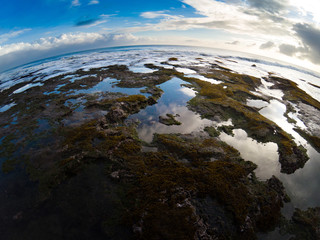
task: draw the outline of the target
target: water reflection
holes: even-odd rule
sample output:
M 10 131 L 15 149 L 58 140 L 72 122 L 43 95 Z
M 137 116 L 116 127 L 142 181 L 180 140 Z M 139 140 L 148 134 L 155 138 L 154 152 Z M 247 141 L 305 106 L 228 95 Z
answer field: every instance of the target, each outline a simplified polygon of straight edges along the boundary
M 26 84 L 26 85 L 14 91 L 13 94 L 16 94 L 26 91 L 26 90 L 36 86 L 43 86 L 43 83 L 29 83 L 31 84 Z
M 223 132 L 220 134 L 219 138 L 223 141 L 237 149 L 240 153 L 242 158 L 246 160 L 251 161 L 258 165 L 257 169 L 254 171 L 257 177 L 264 180 L 269 178 L 276 173 L 280 173 L 280 165 L 278 160 L 279 158 L 277 151 L 278 149 L 277 144 L 272 142 L 266 143 L 260 143 L 253 139 L 247 136 L 247 134 L 244 130 L 240 129 L 233 129 L 234 136 L 230 136 Z
M 193 89 L 186 87 L 181 87 L 179 90 L 179 91 L 184 93 L 186 95 L 191 97 L 195 97 L 196 95 L 196 91 L 193 90 Z
M 149 113 L 149 109 L 138 114 L 135 117 L 141 120 L 141 118 L 146 119 L 138 126 L 138 132 L 139 138 L 147 142 L 151 142 L 153 138 L 154 133 L 180 133 L 184 134 L 189 133 L 196 131 L 200 131 L 206 126 L 212 125 L 212 121 L 205 119 L 201 119 L 200 115 L 196 114 L 188 109 L 184 106 L 180 106 L 176 104 L 164 105 L 166 104 L 157 104 Z M 179 117 L 175 117 L 182 125 L 177 125 L 169 126 L 159 123 L 158 119 L 160 115 L 165 115 L 166 113 L 179 114 Z M 157 114 L 154 115 L 149 115 L 150 112 L 154 112 Z
M 307 153 L 310 158 L 303 168 L 297 170 L 292 174 L 284 174 L 280 172 L 280 165 L 278 161 L 279 156 L 277 152 L 278 146 L 274 143 L 259 143 L 246 135 L 247 133 L 243 129 L 233 129 L 234 136 L 227 135 L 226 133 L 221 133 L 219 138 L 223 141 L 237 149 L 240 153 L 242 158 L 256 163 L 258 166 L 255 172 L 257 177 L 263 180 L 267 179 L 274 175 L 282 181 L 287 192 L 291 199 L 291 201 L 284 210 L 284 214 L 291 218 L 294 208 L 306 209 L 309 207 L 315 207 L 319 205 L 320 201 L 320 195 L 318 191 L 320 183 L 319 171 L 320 167 L 320 154 L 316 151 L 308 144 L 306 145 Z
M 143 66 L 139 66 L 140 65 L 136 66 L 129 66 L 129 70 L 135 73 L 152 73 L 156 71 L 153 69 L 148 68 L 142 65 Z
M 195 96 L 195 91 L 191 89 L 186 87 L 182 87 L 181 84 L 186 84 L 186 82 L 178 78 L 173 78 L 173 79 L 164 83 L 159 86 L 164 92 L 161 98 L 159 99 L 157 104 L 150 106 L 136 114 L 130 116 L 130 119 L 139 119 L 141 122 L 137 129 L 139 137 L 143 140 L 147 142 L 151 142 L 153 137 L 154 133 L 190 133 L 196 131 L 200 131 L 206 126 L 210 126 L 213 122 L 207 119 L 201 119 L 200 115 L 193 112 L 189 110 L 186 106 L 187 102 L 193 97 Z M 169 126 L 159 123 L 159 116 L 167 114 L 167 113 L 178 114 L 176 118 L 182 125 L 177 125 Z
M 298 169 L 295 173 L 290 175 L 282 174 L 278 174 L 278 176 L 283 183 L 288 193 L 291 198 L 291 202 L 292 208 L 297 207 L 302 209 L 306 209 L 309 207 L 314 207 L 319 206 L 320 200 L 319 188 L 320 184 L 320 178 L 319 174 L 320 164 L 320 154 L 308 145 L 307 148 L 307 152 L 310 158 L 302 169 Z
M 219 84 L 223 82 L 221 81 L 220 81 L 210 78 L 208 78 L 204 76 L 197 74 L 189 74 L 184 76 L 191 78 L 196 78 L 203 81 L 209 82 L 213 84 Z
M 4 112 L 8 110 L 12 107 L 16 105 L 16 103 L 14 102 L 9 104 L 8 104 L 1 107 L 0 108 L 0 113 Z
M 268 106 L 269 104 L 268 102 L 261 100 L 248 99 L 246 103 L 249 106 L 258 108 L 262 108 Z
M 286 111 L 286 106 L 277 100 L 271 100 L 269 105 L 259 111 L 260 114 L 274 122 L 285 131 L 293 136 L 293 137 L 297 144 L 307 145 L 307 141 L 303 138 L 296 132 L 293 130 L 294 126 L 288 122 L 284 114 Z
M 284 94 L 281 90 L 277 89 L 271 89 L 269 88 L 275 84 L 268 82 L 263 79 L 261 79 L 261 84 L 258 89 L 257 87 L 257 92 L 262 94 L 263 95 L 269 96 L 277 99 L 282 100 L 282 98 L 284 95 Z
M 179 67 L 175 68 L 176 70 L 176 71 L 186 74 L 196 74 L 196 71 L 192 70 L 188 68 L 184 68 Z
M 141 93 L 140 91 L 144 89 L 145 88 L 126 88 L 118 87 L 115 85 L 121 81 L 111 78 L 106 78 L 91 88 L 87 89 L 79 90 L 73 92 L 73 94 L 77 95 L 78 94 L 88 94 L 100 92 L 120 92 L 122 93 L 131 95 L 136 94 L 141 94 L 147 96 L 151 95 L 147 93 Z

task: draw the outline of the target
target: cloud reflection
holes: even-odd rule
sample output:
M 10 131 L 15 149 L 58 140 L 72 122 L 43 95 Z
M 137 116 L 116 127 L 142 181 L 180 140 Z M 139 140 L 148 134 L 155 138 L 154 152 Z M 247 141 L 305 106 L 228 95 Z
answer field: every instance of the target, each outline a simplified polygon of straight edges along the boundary
M 247 134 L 244 130 L 240 129 L 233 129 L 234 136 L 227 135 L 226 133 L 222 132 L 219 137 L 223 141 L 237 149 L 240 153 L 242 158 L 246 160 L 251 161 L 258 165 L 258 167 L 255 171 L 256 176 L 261 179 L 269 179 L 273 175 L 277 175 L 280 171 L 280 165 L 278 161 L 279 157 L 277 152 L 278 148 L 277 144 L 271 142 L 267 143 L 260 143 L 253 139 L 247 136 Z
M 201 119 L 200 115 L 194 112 L 190 111 L 187 107 L 178 105 L 173 103 L 169 105 L 160 104 L 154 107 L 154 111 L 150 111 L 155 113 L 151 118 L 146 111 L 145 111 L 140 114 L 140 118 L 148 119 L 142 123 L 138 128 L 138 132 L 139 138 L 147 142 L 151 142 L 153 138 L 154 133 L 180 133 L 185 134 L 197 131 L 201 131 L 206 126 L 212 126 L 212 121 L 205 119 Z M 175 125 L 169 126 L 162 124 L 157 120 L 160 115 L 165 115 L 166 113 L 179 114 L 179 116 L 175 119 L 182 123 L 181 125 Z

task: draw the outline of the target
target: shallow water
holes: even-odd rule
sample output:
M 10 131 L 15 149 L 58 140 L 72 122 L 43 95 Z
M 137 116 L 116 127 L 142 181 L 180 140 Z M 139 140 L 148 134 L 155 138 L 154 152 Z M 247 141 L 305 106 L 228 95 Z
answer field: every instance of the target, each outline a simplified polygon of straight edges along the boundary
M 0 109 L 0 113 L 4 112 L 8 110 L 12 107 L 16 105 L 17 104 L 13 102 L 13 103 L 8 104 L 1 107 Z
M 288 122 L 286 116 L 285 118 L 284 114 L 286 111 L 286 106 L 282 103 L 277 100 L 271 100 L 269 105 L 263 108 L 259 111 L 259 113 L 270 120 L 274 122 L 285 131 L 293 136 L 293 137 L 295 141 L 299 146 L 301 144 L 305 146 L 307 145 L 307 141 L 303 138 L 295 131 L 293 130 L 294 126 L 294 125 Z
M 234 129 L 233 132 L 234 136 L 227 135 L 226 133 L 222 132 L 219 137 L 221 140 L 232 146 L 240 152 L 242 158 L 246 160 L 254 162 L 258 166 L 255 172 L 256 175 L 259 179 L 264 180 L 268 179 L 274 175 L 278 172 L 280 172 L 279 156 L 277 151 L 278 149 L 278 145 L 272 142 L 266 143 L 260 143 L 253 139 L 249 137 L 245 131 L 241 129 Z
M 43 86 L 43 83 L 29 83 L 31 84 L 26 84 L 26 85 L 14 91 L 13 94 L 16 94 L 21 93 L 27 90 L 28 89 L 29 89 L 36 86 Z
M 209 82 L 213 84 L 219 84 L 223 82 L 215 79 L 209 78 L 208 78 L 198 74 L 188 74 L 184 76 L 191 78 L 195 78 L 200 79 L 200 80 Z
M 196 131 L 201 131 L 206 126 L 210 126 L 213 122 L 207 119 L 201 119 L 200 115 L 190 110 L 186 107 L 187 102 L 193 97 L 195 96 L 195 92 L 189 88 L 180 85 L 188 83 L 178 78 L 174 78 L 158 86 L 164 91 L 164 93 L 155 105 L 149 106 L 145 109 L 141 110 L 140 112 L 129 117 L 129 119 L 137 119 L 141 122 L 137 129 L 139 138 L 147 142 L 151 142 L 153 138 L 154 133 L 190 133 Z M 178 125 L 167 126 L 159 122 L 159 116 L 168 114 L 167 113 L 180 115 L 175 119 L 182 123 Z
M 118 87 L 115 85 L 121 81 L 111 78 L 107 78 L 105 79 L 104 79 L 100 82 L 91 88 L 87 89 L 72 91 L 72 95 L 83 94 L 89 94 L 101 92 L 120 92 L 126 94 L 132 95 L 136 94 L 140 94 L 145 96 L 149 96 L 151 94 L 145 93 L 141 93 L 141 89 L 142 90 L 146 88 L 126 88 Z
M 310 158 L 302 169 L 298 169 L 294 174 L 276 174 L 283 183 L 288 193 L 291 198 L 291 203 L 288 204 L 293 207 L 297 207 L 302 209 L 306 209 L 309 207 L 314 207 L 319 206 L 320 202 L 320 196 L 319 192 L 320 180 L 319 174 L 320 164 L 320 154 L 308 145 L 307 148 L 307 153 Z
M 249 106 L 259 108 L 265 107 L 269 105 L 269 103 L 265 101 L 261 100 L 248 99 L 246 104 Z
M 261 94 L 264 95 L 281 100 L 284 95 L 284 94 L 281 90 L 277 89 L 270 89 L 271 86 L 273 86 L 273 83 L 268 82 L 263 79 L 261 79 L 261 81 L 262 85 L 257 88 L 256 92 Z

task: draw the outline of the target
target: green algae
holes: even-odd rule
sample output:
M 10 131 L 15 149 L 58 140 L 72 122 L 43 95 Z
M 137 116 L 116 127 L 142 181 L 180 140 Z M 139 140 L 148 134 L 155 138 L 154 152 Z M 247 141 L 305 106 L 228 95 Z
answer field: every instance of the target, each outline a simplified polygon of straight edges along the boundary
M 220 132 L 222 131 L 229 135 L 234 136 L 233 129 L 234 131 L 234 127 L 232 126 L 219 126 L 218 129 Z
M 288 234 L 293 235 L 290 239 L 296 240 L 301 239 L 310 240 L 314 240 L 319 239 L 320 235 L 319 231 L 320 221 L 320 210 L 319 206 L 314 208 L 309 208 L 305 210 L 303 210 L 296 208 L 291 219 L 283 221 L 281 225 L 280 231 L 283 235 Z
M 178 121 L 174 118 L 178 116 L 177 115 L 173 116 L 175 115 L 169 114 L 167 112 L 166 117 L 160 116 L 159 117 L 159 122 L 168 126 L 173 125 L 181 125 L 181 122 Z
M 255 201 L 247 186 L 251 184 L 246 177 L 248 173 L 244 167 L 238 164 L 219 160 L 212 162 L 201 162 L 197 165 L 189 166 L 179 162 L 170 156 L 168 153 L 162 152 L 158 153 L 146 153 L 144 157 L 135 158 L 132 156 L 126 158 L 130 162 L 134 161 L 131 171 L 135 171 L 137 178 L 135 185 L 138 187 L 131 192 L 138 203 L 134 209 L 130 211 L 132 215 L 130 219 L 140 223 L 141 231 L 141 238 L 146 239 L 152 236 L 167 236 L 164 238 L 177 239 L 182 236 L 186 239 L 192 239 L 195 233 L 195 217 L 190 204 L 186 204 L 187 199 L 193 196 L 197 196 L 202 198 L 208 195 L 218 200 L 221 205 L 231 214 L 236 223 L 240 235 L 240 226 L 245 223 L 246 218 L 250 211 L 250 202 Z M 171 224 L 173 219 L 180 219 L 178 230 L 175 235 L 170 235 Z M 270 200 L 274 198 L 276 194 L 271 194 Z M 272 218 L 268 224 L 274 224 Z M 157 216 L 162 212 L 163 217 Z M 280 209 L 279 207 L 277 214 L 279 214 Z M 261 184 L 261 188 L 266 185 Z M 269 212 L 269 216 L 273 214 Z
M 256 166 L 241 159 L 238 151 L 224 143 L 212 138 L 195 138 L 187 135 L 171 134 L 157 134 L 152 144 L 161 150 L 154 153 L 145 153 L 141 151 L 141 143 L 137 135 L 135 126 L 128 126 L 119 120 L 113 123 L 103 120 L 83 122 L 78 127 L 67 127 L 62 125 L 50 134 L 58 138 L 57 146 L 50 151 L 42 154 L 26 157 L 26 168 L 31 178 L 39 183 L 39 189 L 42 199 L 48 199 L 57 187 L 65 184 L 93 164 L 100 163 L 105 166 L 106 178 L 110 178 L 118 188 L 126 188 L 119 194 L 128 201 L 117 213 L 118 219 L 113 220 L 114 215 L 105 217 L 103 224 L 105 231 L 109 232 L 113 221 L 119 225 L 119 218 L 123 218 L 129 228 L 133 227 L 137 238 L 146 239 L 193 239 L 201 225 L 195 210 L 194 202 L 209 196 L 217 201 L 235 227 L 235 232 L 230 232 L 220 235 L 226 239 L 236 235 L 240 239 L 254 239 L 256 231 L 271 228 L 276 223 L 280 213 L 281 199 L 277 191 L 264 182 L 259 182 L 252 172 Z M 208 114 L 216 115 L 211 109 L 212 105 L 220 113 L 225 110 L 223 118 L 231 117 L 237 126 L 243 126 L 255 133 L 261 131 L 274 132 L 274 125 L 258 114 L 255 110 L 237 102 L 244 102 L 246 96 L 253 96 L 239 85 L 259 84 L 257 79 L 220 71 L 219 76 L 230 84 L 226 90 L 222 85 L 213 85 L 196 79 L 186 78 L 196 89 L 200 89 L 199 95 L 191 101 L 197 102 L 209 106 Z M 175 76 L 181 77 L 184 75 L 173 70 L 160 69 L 152 74 L 134 74 L 125 67 L 116 65 L 101 71 L 93 68 L 90 73 L 99 73 L 101 77 L 118 77 L 121 81 L 119 86 L 133 87 L 140 86 L 148 86 L 147 91 L 159 98 L 163 93 L 154 86 L 168 80 Z M 130 96 L 119 96 L 110 99 L 98 100 L 98 96 L 90 98 L 111 112 L 117 108 L 125 111 L 124 120 L 130 114 L 149 104 L 148 99 L 140 94 Z M 71 114 L 73 110 L 66 107 L 61 109 L 62 114 L 56 117 L 59 118 Z M 63 93 L 75 88 L 83 88 L 77 84 L 62 88 Z M 63 96 L 53 102 L 58 105 L 64 104 L 68 97 Z M 285 151 L 290 151 L 292 142 L 287 141 L 281 145 L 288 146 Z M 267 133 L 256 136 L 264 141 L 268 140 Z M 211 129 L 206 130 L 213 137 L 218 134 Z M 115 172 L 119 172 L 117 180 L 111 175 Z M 249 228 L 247 221 L 248 217 L 252 223 Z M 47 108 L 39 106 L 38 110 L 42 111 Z M 53 123 L 61 121 L 54 118 Z M 44 99 L 36 99 L 43 103 Z M 189 162 L 181 161 L 186 158 Z M 117 105 L 123 103 L 124 107 Z M 30 138 L 37 136 L 31 134 Z M 241 119 L 236 119 L 239 114 Z M 214 233 L 207 231 L 209 235 Z
M 121 102 L 130 102 L 128 103 L 135 102 L 142 102 L 147 100 L 147 98 L 145 96 L 141 95 L 129 95 L 131 96 L 117 98 L 116 101 Z
M 320 110 L 320 102 L 313 98 L 304 91 L 298 87 L 298 86 L 295 82 L 282 78 L 272 76 L 268 79 L 276 83 L 275 85 L 270 88 L 274 88 L 281 89 L 284 93 L 285 94 L 283 98 L 283 99 L 294 103 L 298 102 L 302 102 L 309 105 L 314 107 Z
M 299 128 L 297 128 L 293 129 L 297 132 L 311 144 L 311 146 L 313 146 L 316 150 L 317 151 L 320 153 L 320 138 L 316 136 L 311 135 Z
M 278 144 L 280 158 L 280 162 L 282 167 L 282 172 L 291 173 L 297 169 L 303 167 L 308 158 L 303 149 L 295 144 L 291 137 L 273 122 L 261 115 L 257 109 L 250 107 L 245 104 L 247 95 L 251 98 L 259 99 L 259 97 L 245 89 L 253 90 L 262 83 L 259 79 L 245 75 L 237 74 L 224 71 L 216 70 L 207 77 L 212 77 L 227 82 L 228 88 L 224 89 L 222 84 L 215 85 L 198 79 L 185 79 L 185 80 L 195 84 L 195 87 L 198 92 L 197 96 L 188 102 L 190 108 L 195 111 L 199 112 L 202 116 L 211 119 L 213 119 L 218 116 L 223 120 L 232 119 L 232 122 L 235 128 L 240 128 L 245 130 L 249 136 L 261 142 L 274 142 Z M 243 93 L 239 96 L 239 91 Z
M 217 131 L 215 127 L 205 127 L 204 130 L 205 131 L 209 134 L 210 137 L 217 137 L 221 134 L 220 133 L 218 130 Z
M 230 158 L 239 158 L 239 152 L 230 146 L 223 143 L 217 140 L 209 138 L 205 139 L 197 139 L 197 138 L 190 140 L 182 135 L 172 134 L 155 134 L 154 140 L 158 145 L 161 149 L 168 150 L 175 153 L 178 158 L 185 158 L 189 160 L 193 163 L 197 164 L 202 161 L 208 161 L 212 158 L 226 159 L 226 155 L 228 159 Z

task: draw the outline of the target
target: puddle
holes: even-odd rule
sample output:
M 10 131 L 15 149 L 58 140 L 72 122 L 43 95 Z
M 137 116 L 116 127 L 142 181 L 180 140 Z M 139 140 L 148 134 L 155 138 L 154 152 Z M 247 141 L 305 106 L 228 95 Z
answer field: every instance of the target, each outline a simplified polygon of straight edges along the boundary
M 196 91 L 193 90 L 193 89 L 186 87 L 182 87 L 178 90 L 188 96 L 193 97 L 197 96 L 196 95 Z
M 0 108 L 0 113 L 4 112 L 8 110 L 12 107 L 16 105 L 17 104 L 13 102 L 13 103 L 8 104 Z
M 31 84 L 26 84 L 26 85 L 14 91 L 13 94 L 16 94 L 21 93 L 27 90 L 28 89 L 29 89 L 36 86 L 43 86 L 43 83 L 29 83 Z
M 178 67 L 174 69 L 176 69 L 176 71 L 186 74 L 196 74 L 197 72 L 193 70 L 186 68 L 182 68 Z
M 96 73 L 95 75 L 91 75 L 77 76 L 79 77 L 75 76 L 66 76 L 66 78 L 71 77 L 71 79 L 69 79 L 69 82 L 74 83 L 76 81 L 84 79 L 90 77 L 97 77 Z
M 247 105 L 251 107 L 262 108 L 268 106 L 269 104 L 268 102 L 261 100 L 248 99 L 246 103 Z
M 295 141 L 298 145 L 301 144 L 305 146 L 308 142 L 303 138 L 296 132 L 293 130 L 294 126 L 292 124 L 288 123 L 287 118 L 283 115 L 286 111 L 286 106 L 277 100 L 271 100 L 269 105 L 260 110 L 259 113 L 270 120 L 274 122 L 285 131 L 293 136 L 293 137 Z
M 201 131 L 206 126 L 211 126 L 213 122 L 207 119 L 201 119 L 200 115 L 193 112 L 189 110 L 186 106 L 187 102 L 195 95 L 194 91 L 185 87 L 181 87 L 181 84 L 186 84 L 186 82 L 178 78 L 173 78 L 173 79 L 164 83 L 158 86 L 164 91 L 162 97 L 158 101 L 158 103 L 152 106 L 148 106 L 147 108 L 140 111 L 140 112 L 129 117 L 129 119 L 137 119 L 141 122 L 137 129 L 139 138 L 147 142 L 151 142 L 153 138 L 154 133 L 180 133 L 184 134 L 189 133 L 196 131 Z M 181 123 L 181 125 L 175 125 L 169 126 L 159 123 L 159 116 L 167 114 L 167 113 L 176 114 L 180 115 L 175 119 Z
M 45 131 L 49 129 L 50 127 L 49 121 L 46 119 L 37 119 L 38 127 L 38 128 L 33 132 L 37 134 L 43 132 L 41 131 Z
M 283 99 L 281 98 L 285 95 L 284 94 L 281 90 L 277 89 L 271 89 L 269 88 L 275 84 L 268 82 L 263 79 L 261 79 L 261 83 L 263 83 L 257 88 L 256 92 L 258 93 L 262 93 L 260 94 L 268 96 L 281 100 Z M 254 91 L 253 93 L 255 93 Z
M 141 93 L 140 91 L 146 88 L 126 88 L 118 87 L 115 85 L 121 81 L 111 78 L 106 78 L 91 88 L 87 89 L 73 91 L 72 94 L 73 95 L 84 94 L 90 94 L 100 92 L 119 92 L 130 95 L 140 94 L 145 96 L 147 97 L 151 95 L 148 93 Z
M 62 92 L 58 90 L 60 89 L 60 88 L 66 85 L 67 84 L 59 84 L 61 85 L 57 85 L 55 89 L 53 91 L 49 92 L 45 92 L 42 94 L 46 95 L 55 94 L 59 94 Z
M 156 70 L 148 68 L 144 66 L 131 66 L 130 65 L 129 70 L 135 73 L 152 73 L 156 71 Z
M 196 78 L 200 80 L 208 82 L 214 84 L 219 84 L 223 82 L 221 81 L 220 81 L 210 78 L 208 78 L 204 76 L 196 74 L 189 74 L 184 77 L 195 78 Z
M 244 130 L 240 129 L 233 129 L 234 136 L 227 135 L 226 133 L 222 132 L 219 137 L 221 140 L 232 146 L 240 152 L 242 158 L 246 160 L 251 161 L 258 165 L 257 169 L 255 171 L 256 176 L 260 179 L 265 180 L 280 172 L 280 165 L 278 160 L 279 158 L 277 150 L 279 149 L 276 143 L 259 143 L 255 140 L 247 136 L 247 134 Z
M 290 205 L 291 205 L 293 209 L 297 207 L 302 209 L 306 209 L 309 207 L 315 207 L 319 206 L 320 200 L 319 188 L 320 184 L 319 170 L 320 168 L 320 154 L 316 151 L 309 145 L 307 147 L 307 153 L 310 158 L 302 169 L 298 169 L 294 174 L 286 175 L 288 174 L 279 174 L 278 177 L 283 183 L 291 199 Z

